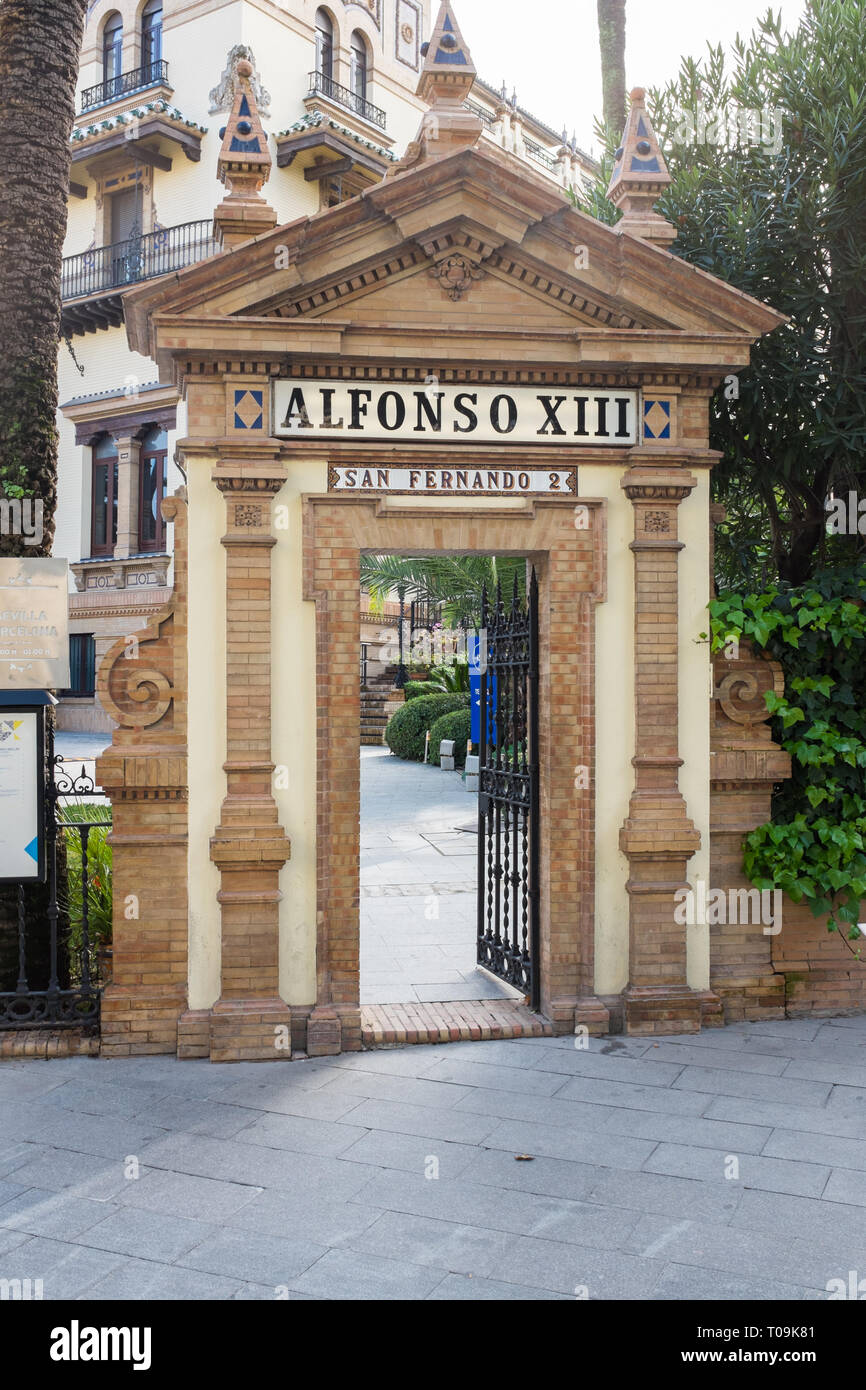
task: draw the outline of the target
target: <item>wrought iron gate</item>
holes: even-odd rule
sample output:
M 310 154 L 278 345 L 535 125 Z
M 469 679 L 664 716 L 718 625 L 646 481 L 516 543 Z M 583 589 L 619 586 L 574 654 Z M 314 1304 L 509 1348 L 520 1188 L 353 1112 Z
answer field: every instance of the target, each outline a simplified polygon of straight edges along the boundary
M 485 590 L 482 596 L 479 795 L 477 962 L 527 995 L 532 1009 L 540 1007 L 539 950 L 538 586 L 533 568 L 525 601 L 519 596 L 516 579 L 509 609 L 505 609 L 500 588 L 492 605 Z
M 89 1030 L 99 1028 L 100 1000 L 105 952 L 90 928 L 93 907 L 92 832 L 106 831 L 111 826 L 79 815 L 83 798 L 99 798 L 94 778 L 88 775 L 83 765 L 77 775 L 54 750 L 53 730 L 49 727 L 46 740 L 44 805 L 47 872 L 45 917 L 35 940 L 28 927 L 25 891 L 20 883 L 17 889 L 17 926 L 15 988 L 0 991 L 0 1030 L 75 1028 Z M 76 867 L 74 892 L 71 874 L 64 876 L 68 891 L 65 901 L 59 898 L 58 852 L 74 851 Z

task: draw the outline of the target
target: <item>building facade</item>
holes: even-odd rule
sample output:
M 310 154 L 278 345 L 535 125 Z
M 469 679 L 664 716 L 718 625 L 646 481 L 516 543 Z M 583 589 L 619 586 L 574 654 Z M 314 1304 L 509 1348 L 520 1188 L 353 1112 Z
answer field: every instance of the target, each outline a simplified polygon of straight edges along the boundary
M 225 191 L 219 179 L 223 133 L 239 88 L 238 63 L 250 63 L 250 90 L 269 152 L 267 196 L 277 224 L 316 216 L 378 184 L 413 140 L 426 107 L 417 90 L 430 21 L 430 0 L 335 0 L 327 7 L 310 0 L 94 0 L 89 9 L 79 77 L 78 116 L 71 140 L 72 165 L 68 231 L 62 281 L 64 342 L 60 350 L 59 489 L 55 553 L 71 563 L 70 613 L 72 686 L 59 707 L 60 728 L 108 730 L 112 722 L 94 692 L 97 666 L 117 637 L 130 637 L 166 602 L 172 587 L 171 535 L 161 517 L 161 500 L 184 482 L 175 451 L 187 431 L 186 403 L 151 358 L 129 345 L 124 325 L 126 296 L 143 281 L 171 280 L 187 267 L 212 258 L 233 239 L 213 218 Z M 509 151 L 558 188 L 576 188 L 593 175 L 594 164 L 576 145 L 521 109 L 516 101 L 479 80 L 464 101 L 482 124 L 484 141 Z M 237 140 L 251 140 L 252 123 L 242 115 Z

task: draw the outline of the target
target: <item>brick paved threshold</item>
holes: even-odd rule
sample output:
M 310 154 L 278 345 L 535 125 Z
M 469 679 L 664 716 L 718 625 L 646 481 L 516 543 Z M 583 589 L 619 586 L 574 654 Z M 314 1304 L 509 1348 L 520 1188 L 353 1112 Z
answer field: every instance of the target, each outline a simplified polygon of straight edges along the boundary
M 100 1038 L 98 1033 L 74 1029 L 22 1029 L 0 1032 L 0 1059 L 31 1057 L 42 1058 L 55 1058 L 79 1055 L 98 1056 L 100 1051 Z
M 552 1036 L 552 1027 L 546 1019 L 532 1012 L 521 1002 L 508 1000 L 495 1001 L 481 1000 L 455 1003 L 414 1003 L 361 1006 L 362 1046 L 368 1048 L 401 1045 L 493 1040 L 547 1036 Z

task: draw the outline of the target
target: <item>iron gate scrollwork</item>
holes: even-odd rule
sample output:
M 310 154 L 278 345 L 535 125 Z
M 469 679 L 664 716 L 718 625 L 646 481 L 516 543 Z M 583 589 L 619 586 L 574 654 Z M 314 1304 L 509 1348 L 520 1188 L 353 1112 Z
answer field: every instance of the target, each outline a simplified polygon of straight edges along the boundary
M 102 966 L 100 944 L 91 931 L 92 832 L 109 829 L 111 825 L 77 814 L 91 808 L 82 804 L 82 797 L 102 801 L 94 780 L 83 765 L 77 774 L 54 749 L 53 729 L 49 726 L 46 737 L 44 798 L 47 906 L 37 939 L 33 938 L 23 884 L 17 886 L 16 988 L 0 991 L 0 1030 L 73 1028 L 86 1030 L 99 1029 Z M 60 901 L 59 851 L 69 853 L 73 841 L 76 863 L 76 893 Z
M 482 597 L 482 651 L 480 689 L 478 888 L 477 962 L 525 994 L 534 1010 L 540 1003 L 539 932 L 538 585 L 533 568 L 525 601 L 519 595 L 516 577 L 509 609 L 504 605 L 500 587 L 491 605 L 485 588 Z

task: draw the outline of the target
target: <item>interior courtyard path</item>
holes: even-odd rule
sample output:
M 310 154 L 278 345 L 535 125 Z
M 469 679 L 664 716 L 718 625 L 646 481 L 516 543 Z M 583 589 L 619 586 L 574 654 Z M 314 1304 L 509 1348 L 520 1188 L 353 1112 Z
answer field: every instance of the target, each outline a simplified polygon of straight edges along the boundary
M 467 830 L 477 822 L 477 794 L 467 792 L 460 773 L 396 758 L 386 747 L 361 747 L 361 1005 L 521 998 L 518 992 L 476 967 L 476 875 L 477 835 Z

